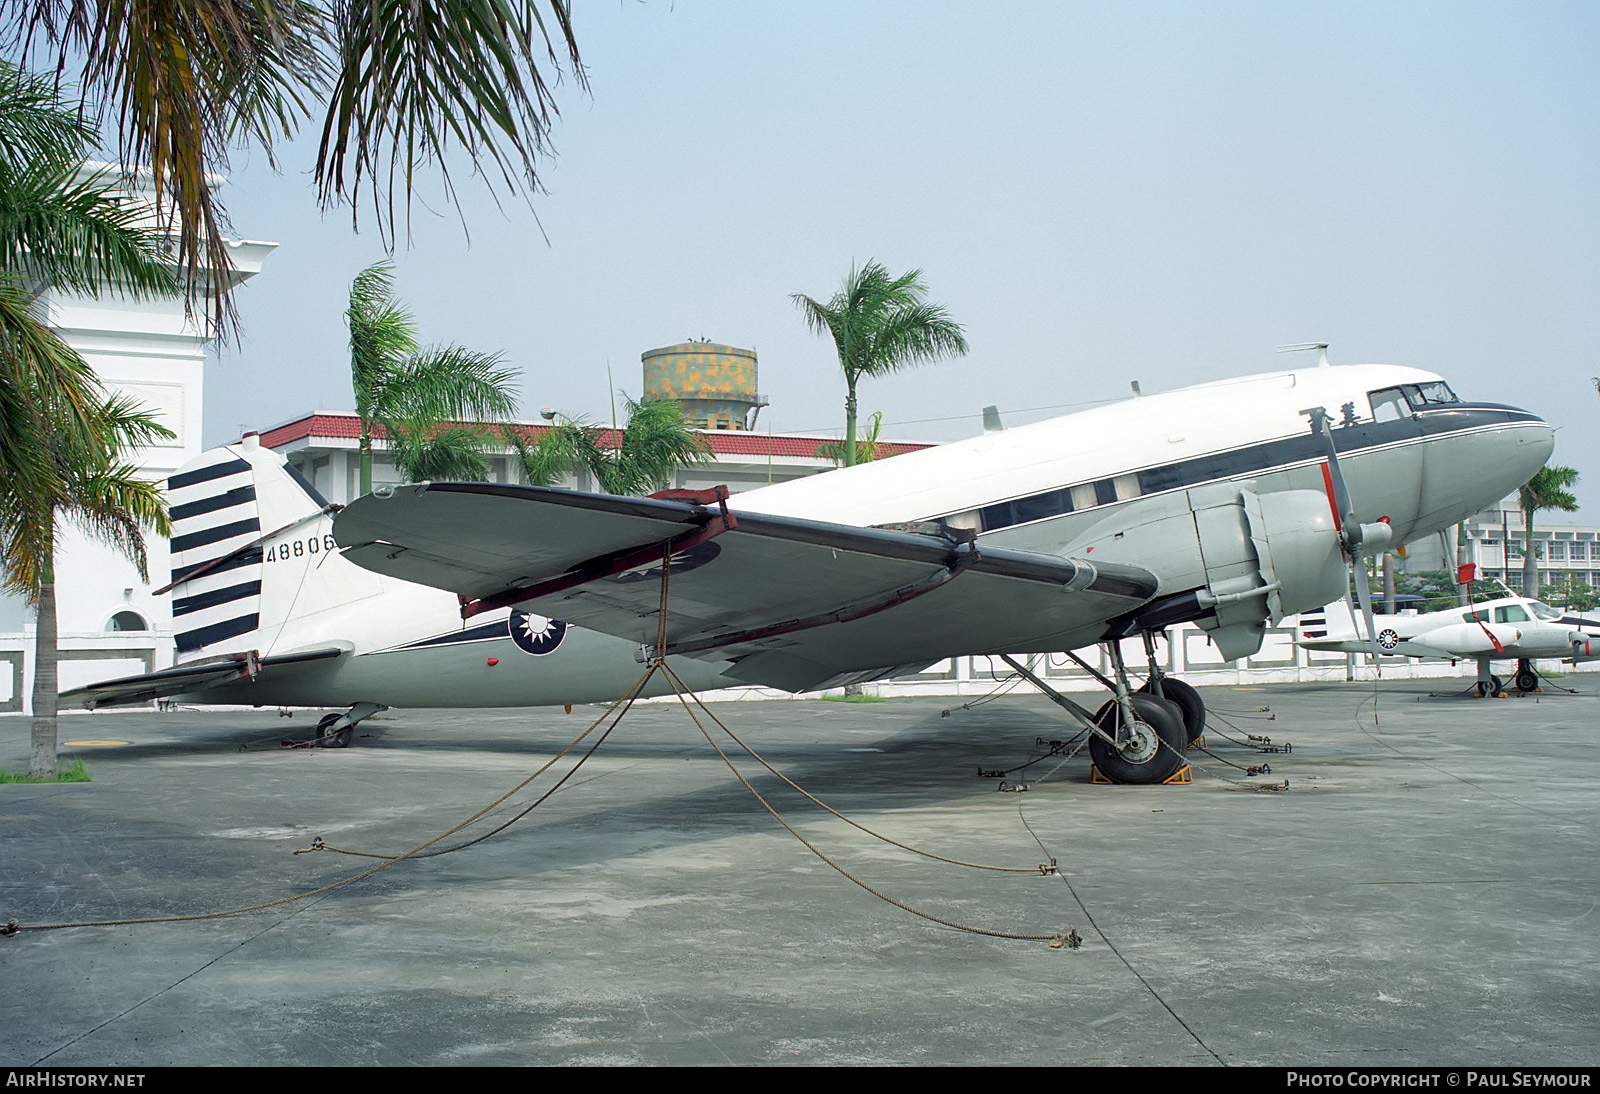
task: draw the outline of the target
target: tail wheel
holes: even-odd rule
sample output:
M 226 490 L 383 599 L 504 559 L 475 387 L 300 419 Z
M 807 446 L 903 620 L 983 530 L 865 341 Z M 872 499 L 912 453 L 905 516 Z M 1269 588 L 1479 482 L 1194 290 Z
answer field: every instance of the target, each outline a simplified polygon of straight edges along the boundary
M 1134 742 L 1120 751 L 1096 733 L 1090 737 L 1089 748 L 1092 761 L 1103 775 L 1117 783 L 1144 785 L 1161 783 L 1183 768 L 1187 739 L 1182 713 L 1175 703 L 1145 694 L 1136 694 L 1131 698 L 1137 720 L 1133 726 Z M 1116 737 L 1119 712 L 1118 704 L 1113 701 L 1106 704 L 1096 716 L 1096 724 L 1108 734 Z
M 354 733 L 354 724 L 346 725 L 336 730 L 332 727 L 339 721 L 341 714 L 333 713 L 324 716 L 317 725 L 316 746 L 324 748 L 341 748 L 350 746 Z
M 1205 732 L 1205 705 L 1197 690 L 1182 680 L 1164 676 L 1161 681 L 1164 698 L 1178 707 L 1181 715 L 1188 742 L 1193 742 Z M 1140 689 L 1140 694 L 1149 694 L 1152 690 L 1152 685 L 1148 683 Z

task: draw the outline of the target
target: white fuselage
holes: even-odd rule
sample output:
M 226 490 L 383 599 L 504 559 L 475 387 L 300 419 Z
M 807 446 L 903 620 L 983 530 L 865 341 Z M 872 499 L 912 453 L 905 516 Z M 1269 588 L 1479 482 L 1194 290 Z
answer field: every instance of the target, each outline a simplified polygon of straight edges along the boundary
M 1373 622 L 1378 648 L 1382 655 L 1458 659 L 1584 659 L 1600 656 L 1600 622 L 1564 615 L 1539 602 L 1519 597 L 1508 597 L 1467 606 L 1418 614 L 1374 615 Z M 1326 612 L 1327 626 L 1303 621 L 1296 643 L 1308 648 L 1368 654 L 1373 646 L 1348 618 L 1343 605 L 1329 605 Z

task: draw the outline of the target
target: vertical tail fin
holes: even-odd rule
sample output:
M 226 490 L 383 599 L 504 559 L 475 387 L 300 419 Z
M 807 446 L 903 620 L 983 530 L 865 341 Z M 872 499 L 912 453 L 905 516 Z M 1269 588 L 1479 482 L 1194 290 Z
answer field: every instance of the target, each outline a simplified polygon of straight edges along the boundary
M 275 452 L 261 447 L 253 433 L 237 444 L 208 451 L 173 474 L 168 481 L 168 497 L 173 528 L 171 583 L 163 590 L 172 592 L 175 636 L 179 661 L 249 649 L 269 649 L 294 603 L 306 566 L 276 566 L 279 551 L 306 561 L 333 547 L 326 526 L 333 508 Z

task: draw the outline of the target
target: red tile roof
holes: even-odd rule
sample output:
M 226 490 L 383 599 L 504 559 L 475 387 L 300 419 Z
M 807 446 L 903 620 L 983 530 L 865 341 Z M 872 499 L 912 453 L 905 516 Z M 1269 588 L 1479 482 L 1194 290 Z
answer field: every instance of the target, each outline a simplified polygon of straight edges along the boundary
M 754 456 L 813 457 L 819 444 L 839 442 L 839 438 L 826 436 L 787 436 L 728 430 L 699 430 L 713 454 Z M 315 413 L 260 434 L 260 442 L 264 447 L 277 448 L 301 440 L 330 439 L 356 440 L 360 435 L 359 419 L 353 414 L 331 413 Z M 920 450 L 932 446 L 920 443 L 882 441 L 877 447 L 885 456 Z M 550 426 L 517 422 L 517 430 L 531 441 L 549 431 Z M 602 429 L 601 444 L 612 445 L 612 429 Z M 374 435 L 384 436 L 380 428 Z

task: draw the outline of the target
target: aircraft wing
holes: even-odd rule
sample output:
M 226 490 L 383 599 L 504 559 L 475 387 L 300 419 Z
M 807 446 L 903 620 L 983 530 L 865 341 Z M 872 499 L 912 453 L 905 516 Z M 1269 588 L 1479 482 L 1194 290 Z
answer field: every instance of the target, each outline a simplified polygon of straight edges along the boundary
M 283 672 L 288 666 L 336 657 L 347 651 L 340 647 L 328 647 L 257 659 L 251 654 L 240 653 L 172 667 L 140 675 L 104 681 L 62 692 L 58 699 L 62 706 L 82 706 L 89 709 L 143 702 L 172 695 L 197 693 L 211 687 L 241 679 Z
M 334 536 L 348 559 L 378 573 L 459 593 L 465 615 L 513 604 L 655 648 L 661 639 L 661 556 L 670 553 L 664 652 L 734 662 L 727 676 L 798 691 L 846 676 L 931 663 L 949 655 L 1068 649 L 1098 638 L 1106 621 L 1147 601 L 1157 590 L 1157 577 L 1143 568 L 976 545 L 968 534 L 923 525 L 910 530 L 868 528 L 727 510 L 725 491 L 641 499 L 515 485 L 449 483 L 406 486 L 353 501 L 335 521 Z

